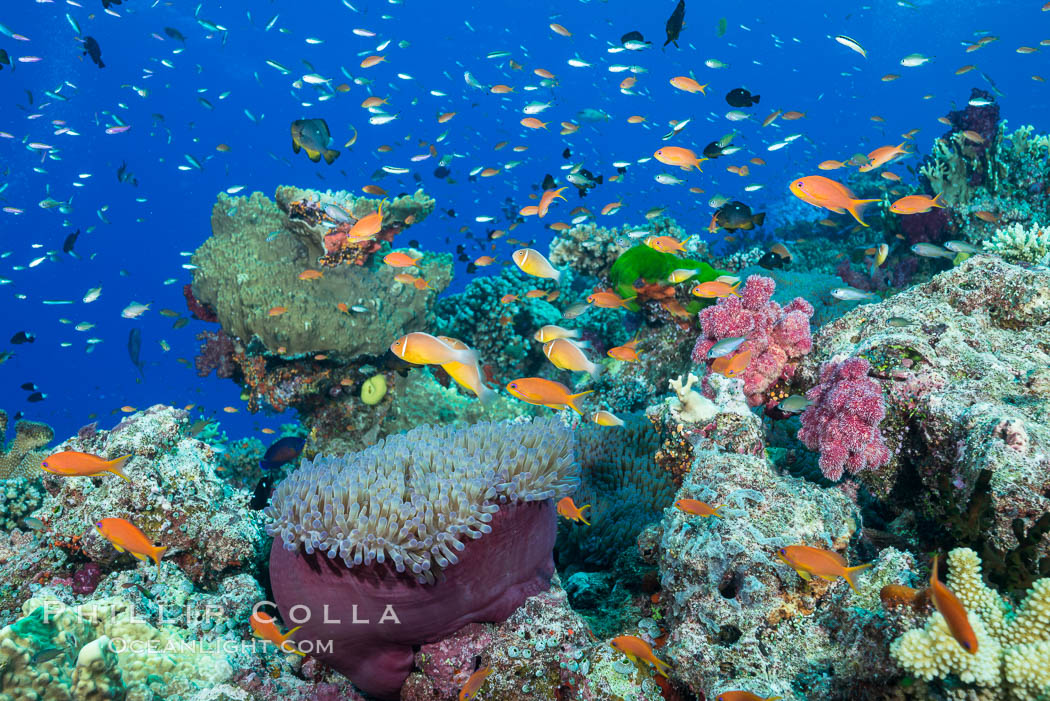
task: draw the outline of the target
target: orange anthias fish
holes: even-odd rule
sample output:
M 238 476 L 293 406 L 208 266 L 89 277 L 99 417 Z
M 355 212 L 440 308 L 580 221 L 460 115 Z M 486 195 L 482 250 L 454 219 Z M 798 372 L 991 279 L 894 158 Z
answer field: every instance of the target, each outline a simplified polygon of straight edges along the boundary
M 906 155 L 910 153 L 905 147 L 906 143 L 903 142 L 896 146 L 884 146 L 876 149 L 868 154 L 869 162 L 860 166 L 858 171 L 866 172 L 882 166 L 899 156 Z
M 493 390 L 484 384 L 482 373 L 479 363 L 476 361 L 471 364 L 456 362 L 445 363 L 440 366 L 461 386 L 475 394 L 483 403 L 487 403 L 493 399 L 495 394 Z M 468 346 L 458 339 L 441 336 L 436 337 L 452 348 L 458 350 L 469 350 Z
M 695 285 L 690 292 L 695 296 L 706 298 L 723 298 L 732 295 L 740 296 L 737 291 L 740 285 L 739 281 L 732 285 L 716 280 L 702 283 Z
M 477 354 L 472 349 L 460 349 L 454 348 L 438 338 L 423 332 L 413 332 L 401 337 L 391 345 L 391 350 L 396 356 L 409 363 L 422 365 L 429 364 L 436 364 L 441 365 L 454 362 L 469 364 L 477 363 Z
M 588 521 L 584 519 L 583 510 L 588 508 L 592 505 L 589 504 L 578 507 L 575 504 L 571 496 L 566 496 L 557 503 L 557 513 L 569 520 L 577 522 L 581 522 L 587 525 L 591 525 Z
M 626 307 L 635 298 L 625 299 L 620 297 L 615 293 L 611 291 L 596 291 L 587 297 L 587 303 L 602 308 L 615 308 Z
M 917 214 L 929 212 L 932 208 L 945 208 L 941 203 L 940 192 L 932 198 L 926 195 L 911 195 L 900 198 L 891 204 L 890 209 L 892 213 L 908 215 L 909 214 Z
M 693 237 L 691 236 L 681 242 L 670 236 L 650 236 L 645 239 L 644 243 L 652 249 L 665 253 L 678 252 L 685 252 L 684 245 Z
M 298 275 L 298 279 L 303 281 L 310 280 L 314 280 L 323 278 L 323 272 L 318 270 L 312 269 L 307 269 L 302 272 Z
M 712 372 L 731 378 L 740 376 L 747 368 L 751 360 L 751 351 L 748 349 L 731 356 L 724 356 L 716 358 L 711 365 Z
M 478 693 L 488 677 L 492 672 L 491 667 L 486 666 L 478 669 L 471 674 L 462 688 L 458 697 L 459 701 L 472 701 L 477 697 Z
M 95 523 L 96 530 L 104 537 L 112 543 L 119 552 L 128 552 L 138 559 L 145 561 L 147 558 L 151 559 L 158 565 L 167 547 L 155 546 L 140 529 L 128 520 L 121 518 L 106 518 Z
M 970 625 L 965 608 L 959 600 L 938 578 L 938 561 L 936 555 L 933 561 L 930 583 L 930 592 L 935 608 L 943 616 L 952 635 L 965 650 L 972 654 L 977 654 L 978 644 L 975 634 Z
M 701 85 L 694 79 L 687 76 L 676 76 L 669 80 L 671 85 L 680 90 L 691 93 L 697 93 L 706 94 L 705 91 L 707 84 Z
M 357 242 L 372 239 L 381 231 L 383 215 L 382 210 L 382 202 L 380 204 L 377 212 L 367 215 L 356 221 L 347 235 L 347 240 Z
M 537 214 L 539 218 L 542 218 L 546 215 L 551 204 L 555 198 L 561 198 L 564 202 L 566 198 L 561 193 L 568 188 L 564 187 L 547 190 L 542 193 L 537 209 Z
M 545 406 L 557 410 L 563 410 L 566 406 L 571 408 L 582 416 L 583 412 L 578 405 L 580 398 L 594 391 L 591 390 L 576 394 L 571 394 L 566 386 L 557 382 L 537 377 L 520 378 L 509 383 L 506 388 L 512 395 L 530 404 Z
M 658 149 L 654 154 L 654 158 L 660 162 L 669 165 L 678 166 L 684 170 L 688 170 L 695 167 L 698 171 L 701 170 L 700 165 L 703 161 L 708 160 L 707 158 L 698 158 L 696 154 L 692 150 L 681 147 L 669 146 Z
M 263 611 L 257 611 L 250 617 L 250 626 L 255 637 L 271 642 L 283 652 L 291 652 L 302 656 L 306 655 L 292 646 L 286 646 L 291 637 L 301 626 L 294 627 L 282 635 L 273 617 Z
M 810 204 L 839 213 L 849 212 L 857 222 L 866 227 L 868 226 L 861 217 L 861 211 L 862 205 L 879 201 L 875 199 L 857 199 L 847 187 L 831 179 L 821 176 L 806 176 L 794 180 L 789 187 L 790 191 L 797 197 Z
M 675 502 L 675 506 L 680 510 L 688 514 L 701 516 L 706 518 L 712 516 L 721 518 L 719 511 L 724 505 L 712 507 L 704 502 L 698 500 L 684 498 L 686 499 L 680 499 Z
M 775 701 L 780 700 L 784 697 L 779 696 L 761 697 L 748 691 L 739 690 L 723 691 L 716 697 L 716 701 Z
M 636 349 L 639 339 L 635 338 L 621 346 L 613 347 L 607 352 L 608 356 L 621 361 L 628 362 L 637 362 L 639 359 Z
M 416 266 L 423 256 L 414 257 L 402 252 L 395 251 L 388 254 L 383 258 L 383 262 L 388 265 L 395 268 Z
M 826 160 L 818 164 L 818 169 L 823 170 L 833 170 L 841 168 L 846 165 L 844 162 L 835 160 Z
M 63 451 L 47 457 L 41 464 L 42 469 L 53 474 L 64 476 L 99 476 L 105 473 L 112 473 L 131 483 L 131 481 L 122 470 L 123 465 L 133 456 L 129 454 L 110 461 L 91 454 L 73 451 Z
M 872 562 L 852 567 L 847 566 L 846 561 L 836 552 L 805 546 L 796 546 L 780 547 L 776 553 L 777 557 L 794 569 L 802 579 L 808 581 L 814 576 L 818 577 L 827 581 L 834 581 L 839 577 L 844 578 L 855 592 L 857 591 L 854 580 L 854 573 L 872 566 Z
M 656 657 L 650 645 L 640 638 L 629 635 L 623 635 L 612 639 L 610 643 L 612 647 L 623 653 L 626 657 L 637 665 L 642 661 L 652 664 L 660 675 L 668 677 L 667 671 L 672 668 L 668 663 Z

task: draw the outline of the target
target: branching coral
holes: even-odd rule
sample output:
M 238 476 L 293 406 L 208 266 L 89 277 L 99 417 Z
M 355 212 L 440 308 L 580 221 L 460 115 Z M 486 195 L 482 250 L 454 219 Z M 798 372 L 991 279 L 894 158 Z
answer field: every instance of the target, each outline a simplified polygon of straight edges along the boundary
M 775 282 L 770 278 L 757 275 L 750 275 L 739 297 L 733 295 L 719 299 L 717 304 L 701 311 L 699 317 L 702 332 L 693 349 L 692 358 L 694 363 L 707 363 L 709 350 L 720 340 L 744 336 L 746 340 L 739 348 L 738 352 L 751 351 L 751 360 L 743 374 L 744 392 L 752 406 L 779 399 L 769 396 L 775 384 L 792 376 L 798 361 L 812 349 L 809 321 L 814 312 L 813 307 L 800 296 L 783 308 L 771 299 L 775 289 Z
M 998 692 L 997 698 L 1018 699 L 1041 698 L 1050 692 L 1050 579 L 1041 579 L 1035 582 L 1024 600 L 1017 609 L 984 584 L 981 575 L 981 562 L 975 552 L 966 548 L 957 548 L 948 554 L 948 587 L 959 599 L 967 611 L 970 624 L 977 636 L 978 650 L 976 654 L 967 653 L 952 636 L 942 615 L 934 612 L 924 628 L 908 631 L 891 645 L 891 656 L 909 672 L 927 681 L 954 676 L 962 682 Z
M 867 376 L 870 366 L 868 359 L 856 357 L 839 361 L 830 361 L 822 365 L 819 384 L 808 391 L 806 396 L 813 404 L 806 408 L 800 419 L 802 424 L 797 437 L 811 450 L 820 450 L 820 469 L 828 479 L 838 480 L 846 467 L 853 475 L 865 469 L 879 467 L 889 462 L 890 454 L 877 425 L 886 415 L 880 386 Z
M 54 432 L 47 424 L 28 421 L 18 421 L 15 425 L 15 437 L 4 446 L 4 438 L 6 434 L 8 419 L 6 412 L 0 409 L 0 449 L 0 479 L 6 479 L 39 474 L 38 469 L 44 454 L 40 449 L 47 445 L 54 437 Z
M 981 243 L 984 250 L 999 255 L 1009 262 L 1014 263 L 1028 263 L 1044 266 L 1050 266 L 1050 228 L 1034 226 L 1026 227 L 1016 222 L 1009 226 L 999 229 L 990 239 Z

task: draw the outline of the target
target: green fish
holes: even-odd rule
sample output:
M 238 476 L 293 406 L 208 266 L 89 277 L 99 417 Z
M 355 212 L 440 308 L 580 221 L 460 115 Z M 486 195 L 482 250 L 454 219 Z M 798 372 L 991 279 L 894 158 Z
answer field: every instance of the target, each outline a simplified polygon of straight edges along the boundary
M 317 163 L 323 155 L 326 163 L 331 164 L 339 155 L 339 151 L 328 148 L 332 141 L 328 125 L 324 119 L 295 120 L 291 125 L 291 132 L 293 143 L 293 152 L 298 153 L 304 148 L 310 160 Z

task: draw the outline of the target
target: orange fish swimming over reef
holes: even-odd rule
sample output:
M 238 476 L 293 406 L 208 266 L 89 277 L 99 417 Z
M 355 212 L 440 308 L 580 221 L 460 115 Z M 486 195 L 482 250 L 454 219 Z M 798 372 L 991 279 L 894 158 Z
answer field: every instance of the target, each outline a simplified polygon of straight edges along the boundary
M 408 254 L 398 251 L 394 251 L 383 257 L 383 262 L 388 265 L 396 268 L 416 266 L 423 256 L 414 257 Z
M 857 199 L 847 187 L 826 177 L 813 175 L 802 177 L 793 181 L 789 187 L 790 191 L 797 197 L 810 204 L 839 213 L 849 212 L 857 222 L 866 227 L 868 226 L 861 217 L 861 209 L 863 205 L 879 201 L 875 199 Z
M 902 143 L 896 146 L 884 146 L 876 149 L 868 154 L 869 162 L 858 167 L 860 172 L 867 172 L 883 165 L 900 156 L 911 153 L 906 149 L 906 143 Z
M 555 198 L 566 199 L 561 193 L 567 188 L 562 186 L 561 188 L 546 190 L 541 195 L 537 209 L 537 214 L 539 218 L 542 218 L 546 215 L 551 204 Z
M 514 396 L 530 404 L 545 406 L 552 409 L 559 410 L 569 407 L 581 415 L 584 414 L 579 406 L 579 399 L 594 391 L 591 390 L 576 394 L 571 394 L 566 386 L 557 382 L 537 377 L 515 379 L 507 385 L 507 390 Z
M 761 697 L 748 691 L 739 690 L 723 691 L 716 697 L 716 701 L 776 701 L 782 699 L 782 696 Z
M 587 372 L 595 379 L 600 372 L 600 367 L 589 359 L 581 348 L 568 338 L 559 338 L 551 340 L 544 344 L 543 351 L 548 360 L 557 368 L 572 371 Z
M 569 520 L 577 522 L 581 522 L 587 525 L 591 525 L 588 521 L 584 519 L 583 510 L 588 508 L 592 505 L 589 504 L 577 507 L 574 502 L 571 496 L 566 496 L 557 503 L 557 513 Z
M 359 242 L 372 239 L 381 231 L 383 215 L 382 210 L 382 203 L 380 203 L 377 212 L 367 215 L 356 221 L 347 235 L 347 240 L 354 242 Z
M 685 170 L 695 168 L 700 171 L 700 163 L 709 159 L 705 158 L 698 158 L 695 152 L 687 148 L 671 146 L 658 149 L 654 154 L 654 158 L 660 162 L 669 165 L 677 166 Z
M 930 592 L 935 608 L 943 616 L 952 635 L 964 650 L 972 654 L 976 654 L 978 649 L 978 643 L 974 632 L 969 622 L 965 608 L 959 600 L 938 578 L 938 571 L 937 556 L 935 556 L 931 573 L 930 586 Z
M 749 365 L 751 360 L 751 351 L 748 349 L 731 356 L 724 356 L 716 358 L 711 365 L 711 371 L 729 378 L 737 377 L 745 371 Z
M 470 675 L 460 692 L 458 697 L 459 701 L 473 701 L 477 696 L 481 688 L 492 671 L 491 667 L 486 666 L 478 669 Z
M 802 579 L 809 581 L 814 575 L 827 581 L 834 581 L 839 577 L 844 578 L 853 590 L 857 591 L 854 580 L 855 573 L 870 567 L 872 563 L 849 567 L 843 557 L 836 552 L 807 546 L 796 545 L 779 548 L 776 553 L 777 557 L 794 569 Z
M 298 275 L 298 279 L 303 281 L 310 280 L 314 280 L 318 279 L 323 278 L 323 272 L 318 270 L 312 269 L 307 269 L 302 272 Z
M 282 634 L 273 617 L 263 611 L 257 611 L 250 617 L 250 626 L 255 637 L 271 642 L 283 652 L 291 652 L 305 657 L 304 653 L 287 644 L 291 637 L 301 626 L 296 627 Z
M 724 506 L 712 507 L 701 500 L 687 499 L 680 499 L 675 502 L 675 506 L 680 510 L 688 514 L 701 516 L 706 518 L 712 516 L 721 518 L 719 511 Z
M 413 332 L 401 337 L 391 345 L 391 350 L 396 356 L 409 363 L 422 365 L 431 364 L 443 364 L 455 362 L 470 364 L 477 362 L 477 355 L 473 350 L 454 348 L 438 338 L 423 332 Z
M 635 362 L 639 360 L 636 348 L 639 341 L 635 338 L 621 346 L 611 348 L 607 353 L 608 356 L 621 361 L 628 362 Z
M 624 654 L 629 659 L 637 665 L 642 661 L 652 664 L 660 675 L 668 677 L 667 670 L 672 669 L 668 663 L 656 657 L 650 645 L 639 637 L 628 635 L 623 635 L 613 638 L 610 642 L 611 646 Z
M 452 362 L 440 365 L 458 384 L 471 392 L 486 404 L 494 398 L 495 392 L 484 384 L 482 373 L 479 362 L 470 363 Z M 436 337 L 452 348 L 458 350 L 469 350 L 468 346 L 458 339 L 442 336 Z
M 925 213 L 934 208 L 945 208 L 941 203 L 940 192 L 932 198 L 926 195 L 911 195 L 900 198 L 891 204 L 890 209 L 892 213 L 907 215 Z
M 91 454 L 73 451 L 64 451 L 48 456 L 41 464 L 42 469 L 53 474 L 64 476 L 99 476 L 105 473 L 112 473 L 131 483 L 131 481 L 122 470 L 123 466 L 131 456 L 130 454 L 108 461 Z
M 127 552 L 140 560 L 152 559 L 159 566 L 160 559 L 168 547 L 154 546 L 148 537 L 136 526 L 128 520 L 121 518 L 106 518 L 95 523 L 96 530 L 104 537 L 112 543 L 119 552 Z
M 587 297 L 587 302 L 601 308 L 615 308 L 626 307 L 634 298 L 625 299 L 620 297 L 614 292 L 606 290 L 607 291 L 596 291 Z
M 669 80 L 671 85 L 680 90 L 691 93 L 698 93 L 705 94 L 706 84 L 701 85 L 693 78 L 686 76 L 676 76 Z
M 685 244 L 693 237 L 691 236 L 681 242 L 670 236 L 649 236 L 643 242 L 652 249 L 665 253 L 678 252 L 685 252 Z
M 734 285 L 729 285 L 728 283 L 715 280 L 697 284 L 692 288 L 691 293 L 695 296 L 705 298 L 723 298 L 732 295 L 739 296 L 737 290 L 740 284 L 738 280 Z

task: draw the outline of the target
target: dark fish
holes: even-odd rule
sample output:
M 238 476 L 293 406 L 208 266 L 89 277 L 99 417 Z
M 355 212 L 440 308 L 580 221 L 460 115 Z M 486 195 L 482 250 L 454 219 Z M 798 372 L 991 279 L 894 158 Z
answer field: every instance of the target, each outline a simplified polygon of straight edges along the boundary
M 74 248 L 77 239 L 80 234 L 80 230 L 78 229 L 73 233 L 68 235 L 65 239 L 62 246 L 63 252 L 75 258 L 81 257 L 75 253 Z
M 664 46 L 672 42 L 678 47 L 677 41 L 683 27 L 685 11 L 685 0 L 679 0 L 675 9 L 667 21 L 665 28 L 667 37 Z
M 596 178 L 591 172 L 586 169 L 581 167 L 573 170 L 565 178 L 578 189 L 580 197 L 585 197 L 587 189 L 592 189 L 603 183 L 603 176 L 600 175 Z
M 188 435 L 191 437 L 196 437 L 212 422 L 208 419 L 201 418 L 193 423 L 188 430 Z
M 31 666 L 43 663 L 53 659 L 64 653 L 61 648 L 47 648 L 38 651 L 33 655 L 30 661 Z
M 172 326 L 173 329 L 180 329 L 188 325 L 189 321 L 189 317 L 181 317 L 175 321 Z
M 768 270 L 780 269 L 785 265 L 785 259 L 771 251 L 764 254 L 758 262 L 759 266 Z
M 621 45 L 626 45 L 629 43 L 633 45 L 651 45 L 650 41 L 645 40 L 641 32 L 634 30 L 622 35 L 621 40 Z
M 101 49 L 97 40 L 90 36 L 86 36 L 83 41 L 84 47 L 83 55 L 88 55 L 95 64 L 100 68 L 106 67 L 101 58 Z
M 320 161 L 322 154 L 327 164 L 331 164 L 340 155 L 340 151 L 328 148 L 332 141 L 328 125 L 324 119 L 316 118 L 315 119 L 295 120 L 291 125 L 291 131 L 294 153 L 299 153 L 301 149 L 305 149 L 310 160 L 316 163 Z
M 260 467 L 265 470 L 273 469 L 294 461 L 300 456 L 306 441 L 304 437 L 286 436 L 274 442 L 267 450 L 260 462 Z
M 0 351 L 0 365 L 4 362 L 14 356 L 14 353 L 9 351 Z
M 184 35 L 177 29 L 172 27 L 165 27 L 164 32 L 167 36 L 171 38 L 185 43 L 186 39 Z
M 723 148 L 717 141 L 713 141 L 703 148 L 703 154 L 706 158 L 711 159 L 717 158 L 723 154 Z
M 272 475 L 266 474 L 260 479 L 255 488 L 249 507 L 256 511 L 264 509 L 268 504 L 273 490 Z
M 544 191 L 554 189 L 558 186 L 555 180 L 552 175 L 548 173 L 544 178 L 541 185 L 541 189 Z
M 727 103 L 732 106 L 740 108 L 752 106 L 759 103 L 760 99 L 760 95 L 753 95 L 747 90 L 743 88 L 736 88 L 727 93 L 725 98 Z
M 765 213 L 753 214 L 750 206 L 738 201 L 732 201 L 725 204 L 717 210 L 714 216 L 714 224 L 729 231 L 740 230 L 751 230 L 755 227 L 763 224 L 765 217 Z
M 9 56 L 6 50 L 0 48 L 0 70 L 2 70 L 3 65 L 9 65 L 11 64 Z
M 20 386 L 23 390 L 31 392 L 39 391 L 40 388 L 34 383 L 30 382 L 26 382 L 28 383 L 24 383 Z
M 438 166 L 434 171 L 434 176 L 439 179 L 443 179 L 449 177 L 451 171 L 448 167 L 444 166 Z
M 562 153 L 562 157 L 566 159 L 570 158 L 571 156 L 571 152 L 569 148 L 567 146 Z
M 13 335 L 10 341 L 11 343 L 16 344 L 33 343 L 35 340 L 35 336 L 33 333 L 26 331 L 20 331 Z
M 27 397 L 27 401 L 31 403 L 39 402 L 44 400 L 48 396 L 44 393 L 38 392 L 34 392 Z
M 104 9 L 108 9 L 111 5 L 120 5 L 124 0 L 102 0 L 102 4 Z
M 137 179 L 127 168 L 126 162 L 122 162 L 121 166 L 118 168 L 117 173 L 118 182 L 125 183 L 130 183 L 135 186 L 139 185 Z
M 140 375 L 144 375 L 144 365 L 140 359 L 141 347 L 142 341 L 140 328 L 134 326 L 129 333 L 128 342 L 128 350 L 130 359 L 134 366 L 138 368 Z

